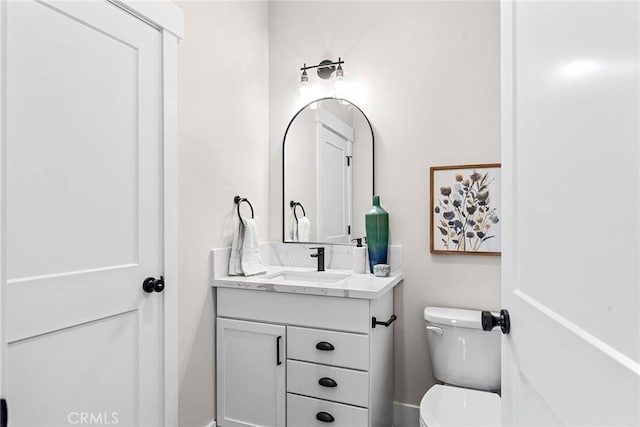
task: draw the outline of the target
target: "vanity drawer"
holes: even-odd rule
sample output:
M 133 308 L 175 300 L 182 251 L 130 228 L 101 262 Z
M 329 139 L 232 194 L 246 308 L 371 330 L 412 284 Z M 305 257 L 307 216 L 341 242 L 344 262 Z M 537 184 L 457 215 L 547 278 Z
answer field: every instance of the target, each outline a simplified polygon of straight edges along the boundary
M 310 363 L 288 360 L 287 365 L 287 391 L 290 392 L 359 406 L 368 407 L 369 389 L 369 374 L 365 372 Z
M 369 370 L 369 336 L 331 331 L 293 327 L 287 327 L 287 358 L 362 370 Z
M 329 425 L 332 427 L 368 427 L 368 411 L 365 409 L 296 395 L 287 393 L 287 427 L 325 427 Z M 317 419 L 323 417 L 327 417 L 327 421 L 321 421 Z

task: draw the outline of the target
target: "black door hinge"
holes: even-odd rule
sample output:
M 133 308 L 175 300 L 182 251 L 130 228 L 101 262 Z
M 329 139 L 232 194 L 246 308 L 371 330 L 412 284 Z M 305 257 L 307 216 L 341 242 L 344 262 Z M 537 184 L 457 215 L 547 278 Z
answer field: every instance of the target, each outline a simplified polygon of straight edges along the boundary
M 8 423 L 8 409 L 6 399 L 0 399 L 0 427 L 7 427 Z
M 351 160 L 353 156 L 346 156 L 347 162 L 347 166 L 351 166 Z

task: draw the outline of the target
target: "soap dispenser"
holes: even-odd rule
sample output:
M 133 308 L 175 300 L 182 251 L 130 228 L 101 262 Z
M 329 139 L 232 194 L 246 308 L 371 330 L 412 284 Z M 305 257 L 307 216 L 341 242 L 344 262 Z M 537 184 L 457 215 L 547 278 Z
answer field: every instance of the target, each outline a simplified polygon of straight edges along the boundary
M 364 239 L 366 243 L 366 237 L 362 237 L 360 238 L 356 238 L 351 240 L 356 242 L 356 246 L 353 249 L 353 272 L 357 274 L 362 274 L 366 272 L 366 248 L 362 244 Z

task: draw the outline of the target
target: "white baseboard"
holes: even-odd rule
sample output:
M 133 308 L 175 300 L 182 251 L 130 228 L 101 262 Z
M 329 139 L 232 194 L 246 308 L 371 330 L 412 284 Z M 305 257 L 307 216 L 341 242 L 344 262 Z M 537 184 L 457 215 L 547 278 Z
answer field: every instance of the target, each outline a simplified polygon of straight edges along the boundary
M 393 401 L 393 427 L 420 427 L 419 417 L 420 419 L 420 410 L 418 406 Z
M 216 427 L 216 422 L 217 421 L 213 420 L 211 422 L 204 426 L 205 427 Z

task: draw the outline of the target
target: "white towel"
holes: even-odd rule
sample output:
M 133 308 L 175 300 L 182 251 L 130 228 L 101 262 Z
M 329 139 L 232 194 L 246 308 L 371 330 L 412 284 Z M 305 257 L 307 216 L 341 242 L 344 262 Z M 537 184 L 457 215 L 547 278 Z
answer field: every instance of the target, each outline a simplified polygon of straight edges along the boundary
M 247 276 L 254 275 L 266 272 L 259 251 L 258 234 L 255 219 L 244 219 L 240 220 L 236 217 L 234 220 L 234 229 L 233 238 L 229 262 L 229 275 L 243 275 Z
M 298 240 L 296 241 L 303 242 L 308 242 L 310 237 L 310 231 L 311 225 L 309 220 L 306 216 L 298 219 L 297 230 Z
M 299 241 L 298 238 L 298 228 L 297 221 L 295 217 L 292 212 L 290 215 L 289 220 L 289 240 L 295 242 Z
M 243 242 L 244 236 L 244 223 L 236 216 L 234 216 L 233 235 L 229 265 L 229 269 L 228 274 L 232 276 L 235 275 L 243 275 L 242 265 L 241 267 Z
M 254 219 L 245 219 L 243 245 L 241 253 L 241 266 L 245 276 L 250 276 L 267 272 L 263 264 L 259 250 L 258 235 L 256 223 Z

